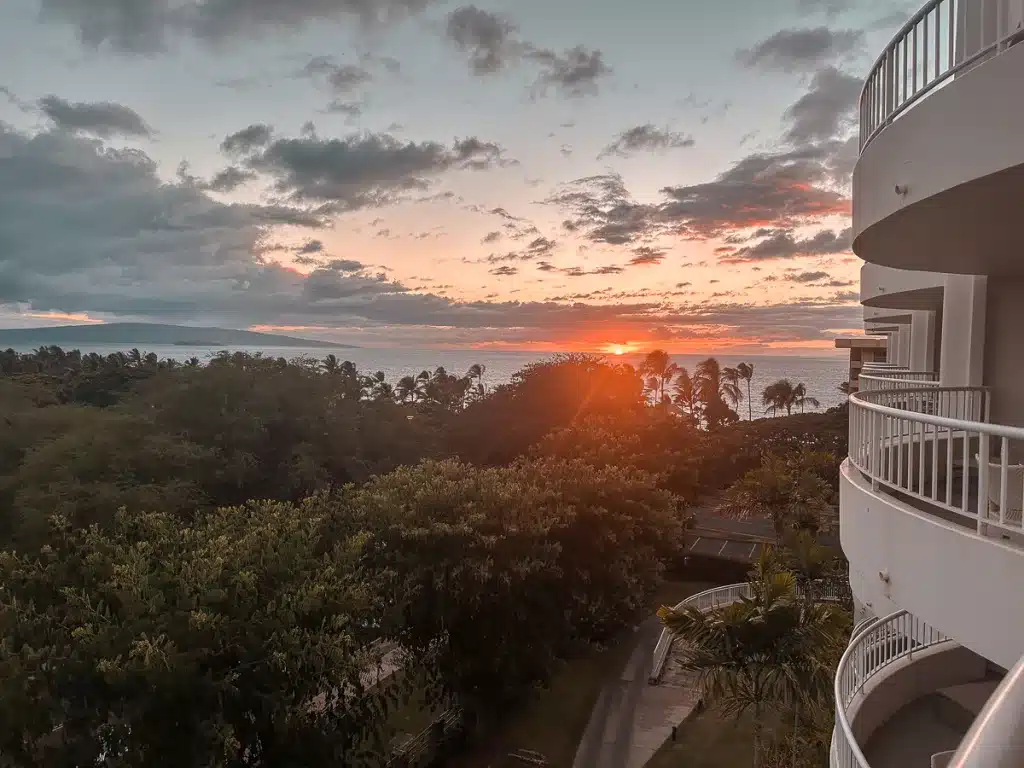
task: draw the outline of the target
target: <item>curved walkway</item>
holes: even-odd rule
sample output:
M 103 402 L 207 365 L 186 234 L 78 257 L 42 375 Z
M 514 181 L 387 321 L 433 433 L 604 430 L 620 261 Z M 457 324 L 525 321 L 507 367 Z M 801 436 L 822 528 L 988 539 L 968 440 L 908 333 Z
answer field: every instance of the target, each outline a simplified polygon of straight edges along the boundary
M 671 734 L 672 727 L 681 723 L 697 704 L 696 691 L 686 676 L 667 671 L 660 685 L 650 685 L 648 681 L 652 655 L 663 627 L 658 617 L 650 617 L 637 628 L 633 651 L 620 674 L 606 682 L 596 703 L 574 759 L 573 768 L 640 768 L 648 762 Z

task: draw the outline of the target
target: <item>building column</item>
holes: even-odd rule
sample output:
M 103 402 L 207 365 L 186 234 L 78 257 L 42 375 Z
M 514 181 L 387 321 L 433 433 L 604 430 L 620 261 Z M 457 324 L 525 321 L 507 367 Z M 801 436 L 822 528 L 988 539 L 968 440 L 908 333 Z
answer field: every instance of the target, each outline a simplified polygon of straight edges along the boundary
M 942 386 L 981 386 L 983 382 L 983 371 L 987 292 L 987 280 L 986 276 L 950 275 L 945 280 L 942 320 L 940 360 L 940 382 Z
M 935 370 L 934 352 L 935 348 L 935 312 L 928 310 L 914 310 L 912 314 L 910 350 L 910 360 L 909 367 L 911 371 L 931 371 Z

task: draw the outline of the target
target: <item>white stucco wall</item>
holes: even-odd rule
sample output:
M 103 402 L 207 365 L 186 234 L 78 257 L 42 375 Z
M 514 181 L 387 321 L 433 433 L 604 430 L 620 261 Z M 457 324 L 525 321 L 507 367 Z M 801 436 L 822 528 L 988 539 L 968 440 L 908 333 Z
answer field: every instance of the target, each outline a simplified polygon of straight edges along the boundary
M 842 548 L 850 563 L 850 581 L 856 598 L 878 617 L 904 608 L 977 653 L 1007 669 L 1024 654 L 1024 613 L 1021 609 L 1021 586 L 1024 582 L 1024 551 L 997 540 L 980 537 L 975 533 L 916 510 L 884 494 L 873 494 L 859 473 L 845 461 L 841 475 L 840 536 Z

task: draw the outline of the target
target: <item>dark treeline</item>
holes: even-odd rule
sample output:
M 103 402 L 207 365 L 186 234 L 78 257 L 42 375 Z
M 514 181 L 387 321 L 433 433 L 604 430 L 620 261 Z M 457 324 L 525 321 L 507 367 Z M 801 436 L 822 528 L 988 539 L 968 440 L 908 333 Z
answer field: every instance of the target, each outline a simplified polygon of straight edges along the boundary
M 688 503 L 726 487 L 738 514 L 768 514 L 780 532 L 817 529 L 799 512 L 811 472 L 821 489 L 814 503 L 827 503 L 845 441 L 844 413 L 737 422 L 738 392 L 749 398 L 749 381 L 708 359 L 690 376 L 654 354 L 639 370 L 589 355 L 564 355 L 526 366 L 507 384 L 487 389 L 482 365 L 456 375 L 440 369 L 391 383 L 334 358 L 290 361 L 237 353 L 178 363 L 134 350 L 102 357 L 48 347 L 31 354 L 0 352 L 0 611 L 0 754 L 9 765 L 93 765 L 101 758 L 122 766 L 381 765 L 390 757 L 393 715 L 416 696 L 444 706 L 454 703 L 483 726 L 547 681 L 560 663 L 635 621 L 684 542 Z M 407 654 L 402 671 L 380 686 L 367 683 L 363 674 L 379 649 L 395 644 Z M 758 479 L 781 472 L 793 481 L 766 491 Z

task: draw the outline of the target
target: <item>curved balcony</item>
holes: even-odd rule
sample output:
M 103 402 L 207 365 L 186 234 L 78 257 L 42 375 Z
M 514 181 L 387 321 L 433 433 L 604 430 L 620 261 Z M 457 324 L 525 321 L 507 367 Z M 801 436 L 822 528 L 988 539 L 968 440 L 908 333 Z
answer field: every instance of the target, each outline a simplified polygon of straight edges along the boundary
M 675 611 L 688 607 L 694 607 L 703 612 L 730 605 L 746 598 L 751 598 L 753 594 L 749 583 L 738 583 L 709 589 L 691 596 L 674 606 Z M 662 631 L 652 656 L 652 663 L 649 679 L 651 685 L 657 684 L 661 678 L 674 638 L 668 630 Z M 849 598 L 849 593 L 843 591 L 834 581 L 822 582 L 817 590 L 816 598 L 821 601 L 836 602 Z
M 911 371 L 900 369 L 878 370 L 868 370 L 864 373 L 862 368 L 862 372 L 858 378 L 858 385 L 861 392 L 889 389 L 899 389 L 933 387 L 939 387 L 938 373 L 933 371 Z
M 961 645 L 1007 668 L 1016 661 L 1024 644 L 1024 615 L 999 608 L 1019 602 L 1017 584 L 1024 575 L 1024 429 L 988 423 L 990 398 L 987 388 L 922 387 L 918 382 L 914 387 L 865 391 L 850 396 L 849 457 L 841 472 L 840 538 L 850 565 L 851 586 L 857 599 L 878 614 L 905 608 L 958 640 Z
M 1024 37 L 1024 4 L 1019 0 L 930 0 L 905 24 L 880 55 L 865 81 L 860 100 L 861 154 L 854 174 L 853 221 L 855 253 L 870 262 L 899 269 L 968 274 L 1024 274 L 1024 261 L 1016 258 L 1024 239 L 1017 227 L 1009 226 L 1024 186 L 1024 104 L 1015 97 L 1024 71 L 1024 46 L 1015 45 Z
M 878 691 L 880 683 L 905 662 L 936 646 L 954 644 L 937 630 L 902 609 L 884 618 L 871 621 L 855 632 L 837 668 L 834 687 L 836 714 L 830 757 L 830 768 L 872 768 L 864 752 L 867 739 L 880 723 L 872 722 L 873 728 L 864 728 L 864 720 L 857 722 L 857 715 L 865 712 L 872 691 Z M 884 719 L 878 717 L 879 708 L 875 707 L 874 720 Z M 899 705 L 907 702 L 898 700 Z M 891 703 L 886 709 L 893 709 Z

